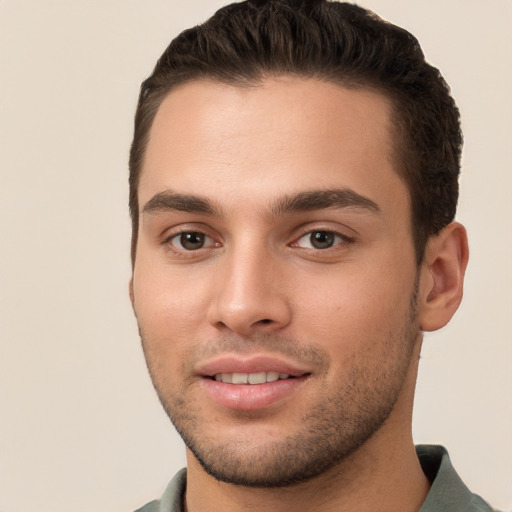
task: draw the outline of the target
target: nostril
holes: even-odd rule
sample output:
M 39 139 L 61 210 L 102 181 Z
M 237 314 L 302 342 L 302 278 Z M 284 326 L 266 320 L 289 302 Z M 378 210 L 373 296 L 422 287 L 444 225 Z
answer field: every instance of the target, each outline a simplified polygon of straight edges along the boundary
M 263 324 L 268 324 L 272 322 L 272 320 L 270 319 L 263 319 L 259 322 Z

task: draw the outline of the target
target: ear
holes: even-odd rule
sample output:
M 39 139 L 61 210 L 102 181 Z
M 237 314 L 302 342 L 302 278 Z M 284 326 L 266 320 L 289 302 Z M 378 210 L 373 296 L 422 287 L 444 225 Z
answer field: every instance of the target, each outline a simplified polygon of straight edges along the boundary
M 446 227 L 437 235 L 429 240 L 426 248 L 424 261 L 422 267 L 420 293 L 420 328 L 424 331 L 433 331 L 439 329 L 448 323 L 458 308 L 462 299 L 464 277 L 469 255 L 467 236 L 465 228 L 457 222 L 453 222 Z

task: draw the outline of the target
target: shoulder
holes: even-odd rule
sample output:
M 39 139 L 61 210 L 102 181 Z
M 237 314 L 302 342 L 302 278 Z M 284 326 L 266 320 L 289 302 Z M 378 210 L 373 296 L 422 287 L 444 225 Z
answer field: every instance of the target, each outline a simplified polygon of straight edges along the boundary
M 148 503 L 142 507 L 136 510 L 135 512 L 159 512 L 159 510 L 160 500 L 155 500 Z
M 186 469 L 181 469 L 175 476 L 168 485 L 162 497 L 158 500 L 153 500 L 134 512 L 184 512 L 183 503 L 183 499 L 186 487 Z
M 494 509 L 483 499 L 479 496 L 471 492 L 458 475 L 452 465 L 448 453 L 444 447 L 438 446 L 421 445 L 416 447 L 417 454 L 424 473 L 432 483 L 431 489 L 420 511 L 421 512 L 494 512 Z

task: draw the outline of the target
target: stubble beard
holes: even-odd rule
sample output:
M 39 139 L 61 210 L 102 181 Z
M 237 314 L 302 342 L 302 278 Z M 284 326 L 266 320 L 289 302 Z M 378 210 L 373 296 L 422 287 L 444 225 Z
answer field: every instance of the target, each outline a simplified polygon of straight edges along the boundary
M 275 488 L 295 485 L 312 479 L 339 465 L 364 444 L 379 430 L 389 417 L 398 399 L 407 376 L 418 333 L 416 288 L 410 299 L 410 309 L 400 331 L 386 334 L 385 350 L 393 355 L 387 360 L 393 363 L 383 368 L 377 364 L 371 367 L 364 365 L 350 368 L 345 379 L 335 390 L 326 389 L 322 399 L 297 422 L 298 428 L 284 438 L 254 446 L 250 439 L 238 438 L 220 441 L 216 437 L 208 420 L 194 404 L 192 400 L 186 400 L 184 391 L 171 392 L 170 387 L 160 383 L 155 371 L 159 363 L 153 364 L 141 334 L 148 367 L 157 393 L 164 409 L 187 446 L 205 471 L 217 480 L 236 485 L 259 488 Z M 324 355 L 315 351 L 315 357 L 322 359 Z M 282 347 L 284 343 L 280 342 L 275 344 Z

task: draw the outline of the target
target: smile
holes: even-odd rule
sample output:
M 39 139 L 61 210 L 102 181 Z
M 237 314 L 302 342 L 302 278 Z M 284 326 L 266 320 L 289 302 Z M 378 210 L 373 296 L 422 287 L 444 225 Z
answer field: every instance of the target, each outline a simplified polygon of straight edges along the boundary
M 271 406 L 275 406 L 291 398 L 309 381 L 311 374 L 307 373 L 298 376 L 294 376 L 284 373 L 273 372 L 235 373 L 223 373 L 201 379 L 202 387 L 211 400 L 221 407 L 234 410 L 261 410 Z
M 246 373 L 219 373 L 214 376 L 215 381 L 237 385 L 255 385 L 293 378 L 289 374 L 270 371 L 268 372 Z
M 235 410 L 259 410 L 274 406 L 290 399 L 309 381 L 312 376 L 311 368 L 300 363 L 278 355 L 264 354 L 255 354 L 242 356 L 237 354 L 224 354 L 215 357 L 198 365 L 195 370 L 203 389 L 208 397 L 220 407 Z

